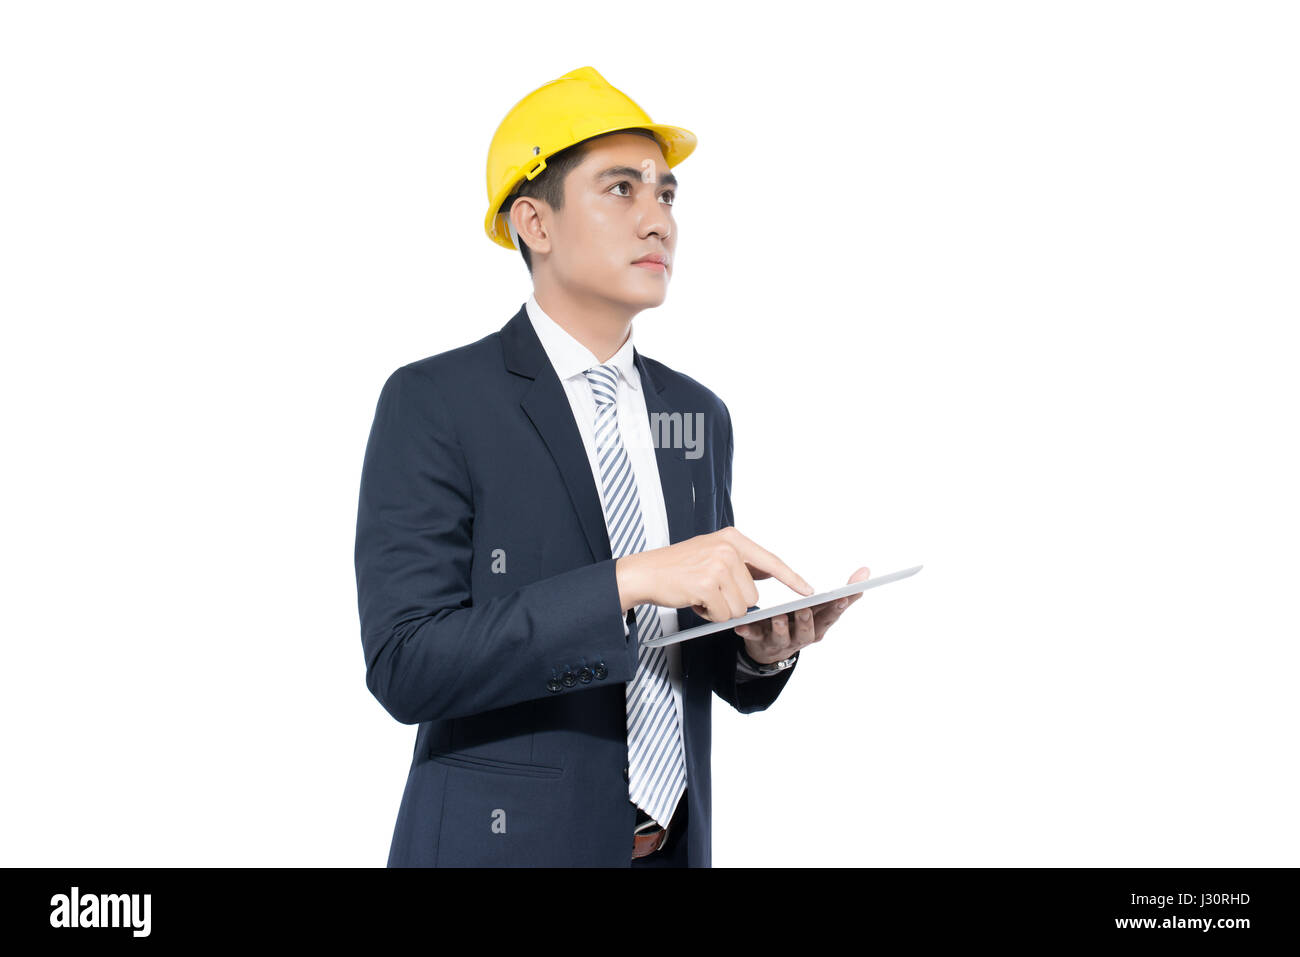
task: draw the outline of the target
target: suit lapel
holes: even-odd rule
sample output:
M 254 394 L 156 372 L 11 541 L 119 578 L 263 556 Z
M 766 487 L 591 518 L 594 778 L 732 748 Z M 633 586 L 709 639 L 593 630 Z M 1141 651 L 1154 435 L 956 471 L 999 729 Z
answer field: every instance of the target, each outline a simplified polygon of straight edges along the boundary
M 595 561 L 605 561 L 612 557 L 604 516 L 591 467 L 566 394 L 528 318 L 525 305 L 501 330 L 505 364 L 508 370 L 533 380 L 520 401 L 521 406 L 540 434 L 559 470 Z
M 679 413 L 683 420 L 688 413 L 676 407 L 664 392 L 664 384 L 655 377 L 642 356 L 634 347 L 634 361 L 640 373 L 651 431 L 656 445 L 656 456 L 668 519 L 670 544 L 674 544 L 691 537 L 694 532 L 692 479 L 686 462 L 684 445 L 677 448 L 663 447 L 660 440 L 668 430 L 656 428 L 656 417 Z

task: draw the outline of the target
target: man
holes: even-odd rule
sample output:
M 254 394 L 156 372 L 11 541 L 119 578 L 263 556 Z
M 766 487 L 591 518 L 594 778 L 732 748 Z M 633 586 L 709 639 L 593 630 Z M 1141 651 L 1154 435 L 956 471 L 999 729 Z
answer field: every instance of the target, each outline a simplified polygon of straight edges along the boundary
M 633 317 L 663 302 L 674 265 L 676 177 L 668 171 L 693 150 L 696 138 L 682 128 L 659 125 L 593 69 L 583 67 L 541 88 L 516 104 L 496 132 L 488 159 L 488 237 L 521 253 L 533 280 L 533 294 L 503 328 L 472 343 L 398 368 L 382 388 L 362 468 L 355 559 L 368 688 L 398 721 L 420 726 L 389 853 L 388 866 L 711 866 L 710 698 L 714 693 L 743 713 L 766 709 L 789 680 L 801 647 L 818 640 L 851 600 L 665 647 L 641 648 L 641 641 L 701 623 L 740 616 L 758 600 L 753 580 L 774 577 L 805 596 L 814 590 L 784 562 L 734 529 L 730 497 L 733 440 L 729 410 L 709 389 L 633 349 Z

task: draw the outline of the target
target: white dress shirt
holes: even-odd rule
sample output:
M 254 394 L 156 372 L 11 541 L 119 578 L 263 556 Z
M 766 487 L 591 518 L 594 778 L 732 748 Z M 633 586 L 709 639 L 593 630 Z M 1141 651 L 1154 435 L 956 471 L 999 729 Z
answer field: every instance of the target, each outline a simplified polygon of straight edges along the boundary
M 542 310 L 531 293 L 525 306 L 531 323 L 565 390 L 587 453 L 596 487 L 605 512 L 605 494 L 595 442 L 596 402 L 584 370 L 603 364 L 614 365 L 619 371 L 616 399 L 616 410 L 620 436 L 636 480 L 646 539 L 645 551 L 671 545 L 667 516 L 656 455 L 640 376 L 633 359 L 633 334 L 630 328 L 626 339 L 617 352 L 604 363 Z M 677 713 L 679 730 L 683 729 L 682 684 L 680 669 L 680 643 L 665 646 L 670 681 Z M 676 609 L 654 606 L 659 615 L 663 635 L 673 634 L 679 630 Z M 629 630 L 624 619 L 625 633 Z

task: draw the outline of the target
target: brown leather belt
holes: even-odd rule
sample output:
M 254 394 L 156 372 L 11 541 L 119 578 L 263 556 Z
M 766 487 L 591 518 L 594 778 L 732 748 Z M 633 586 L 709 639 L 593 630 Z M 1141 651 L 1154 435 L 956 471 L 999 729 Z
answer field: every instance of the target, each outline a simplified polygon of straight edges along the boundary
M 642 810 L 637 807 L 637 819 L 645 818 L 635 825 L 632 858 L 635 859 L 647 856 L 661 849 L 666 842 L 669 830 L 681 812 L 687 796 L 684 791 L 666 827 L 662 827 Z
M 668 828 L 661 827 L 654 820 L 649 820 L 637 827 L 645 830 L 635 830 L 632 857 L 634 859 L 644 857 L 659 850 L 667 840 Z M 671 827 L 671 819 L 668 826 Z

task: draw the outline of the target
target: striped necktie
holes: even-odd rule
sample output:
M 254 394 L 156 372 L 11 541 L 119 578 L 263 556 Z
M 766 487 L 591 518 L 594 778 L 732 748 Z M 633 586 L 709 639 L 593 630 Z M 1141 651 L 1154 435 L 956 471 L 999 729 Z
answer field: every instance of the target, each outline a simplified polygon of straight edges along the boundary
M 627 730 L 630 799 L 660 824 L 666 826 L 686 786 L 684 748 L 668 673 L 666 653 L 664 647 L 639 647 L 638 663 L 633 680 L 626 685 Z M 605 515 L 613 559 L 643 551 L 647 545 L 636 479 L 619 432 L 616 403 L 618 368 L 610 363 L 584 370 L 596 401 L 595 439 L 604 495 Z M 657 607 L 647 602 L 634 608 L 638 643 L 663 634 Z

